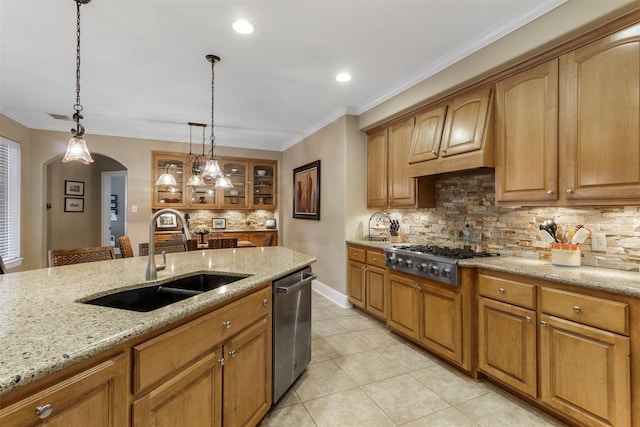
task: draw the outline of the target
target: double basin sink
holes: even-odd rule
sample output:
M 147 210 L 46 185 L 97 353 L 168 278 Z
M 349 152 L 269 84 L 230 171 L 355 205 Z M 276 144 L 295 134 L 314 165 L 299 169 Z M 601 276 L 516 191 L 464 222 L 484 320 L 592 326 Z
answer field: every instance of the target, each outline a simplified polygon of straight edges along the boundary
M 229 284 L 250 276 L 247 275 L 228 275 L 203 273 L 191 276 L 173 280 L 162 284 L 140 287 L 114 293 L 91 299 L 83 302 L 87 304 L 143 312 L 148 312 L 171 304 Z

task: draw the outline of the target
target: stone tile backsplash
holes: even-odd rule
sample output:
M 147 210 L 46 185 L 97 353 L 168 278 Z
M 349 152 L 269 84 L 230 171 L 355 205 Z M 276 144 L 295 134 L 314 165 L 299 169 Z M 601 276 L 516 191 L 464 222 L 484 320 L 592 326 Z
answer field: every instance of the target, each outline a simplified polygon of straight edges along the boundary
M 444 177 L 436 181 L 436 193 L 437 207 L 430 209 L 396 209 L 387 211 L 393 219 L 399 219 L 407 242 L 414 243 L 463 247 L 463 231 L 468 222 L 473 243 L 490 252 L 498 252 L 505 255 L 551 260 L 550 244 L 540 240 L 537 234 L 538 227 L 544 220 L 552 219 L 560 226 L 571 226 L 580 224 L 594 231 L 606 234 L 607 252 L 592 252 L 590 237 L 581 247 L 583 265 L 635 271 L 640 270 L 640 205 L 632 206 L 539 207 L 500 207 L 495 205 L 495 174 L 491 168 L 469 174 Z
M 265 228 L 264 221 L 268 218 L 275 218 L 274 211 L 258 210 L 193 210 L 188 212 L 190 216 L 190 228 L 192 229 L 200 225 L 205 225 L 212 228 L 212 218 L 226 218 L 226 229 L 221 231 L 248 230 Z

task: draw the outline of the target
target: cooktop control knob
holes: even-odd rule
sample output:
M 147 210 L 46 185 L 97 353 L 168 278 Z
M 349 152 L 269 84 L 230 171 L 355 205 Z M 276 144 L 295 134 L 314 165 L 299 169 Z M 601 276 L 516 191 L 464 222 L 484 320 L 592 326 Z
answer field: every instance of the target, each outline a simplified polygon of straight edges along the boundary
M 426 263 L 422 263 L 420 266 L 421 270 L 425 272 L 426 272 L 430 271 L 428 269 L 428 265 Z
M 430 271 L 432 275 L 438 276 L 439 274 L 439 269 L 437 265 L 435 264 L 431 264 L 429 268 Z
M 411 260 L 407 260 L 405 263 L 406 266 L 410 268 L 412 267 L 413 261 Z
M 451 278 L 451 272 L 450 268 L 445 268 L 442 270 L 442 274 L 444 277 Z
M 396 265 L 401 266 L 403 265 L 404 260 L 401 258 L 397 258 L 396 261 Z

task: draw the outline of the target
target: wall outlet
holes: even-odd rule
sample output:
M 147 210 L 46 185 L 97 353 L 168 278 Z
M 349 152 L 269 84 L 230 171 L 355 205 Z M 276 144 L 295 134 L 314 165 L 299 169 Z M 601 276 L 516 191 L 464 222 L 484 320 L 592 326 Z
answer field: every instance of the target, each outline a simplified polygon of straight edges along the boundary
M 604 233 L 593 233 L 591 237 L 592 249 L 592 251 L 595 251 L 606 252 L 607 248 L 606 239 L 606 234 Z

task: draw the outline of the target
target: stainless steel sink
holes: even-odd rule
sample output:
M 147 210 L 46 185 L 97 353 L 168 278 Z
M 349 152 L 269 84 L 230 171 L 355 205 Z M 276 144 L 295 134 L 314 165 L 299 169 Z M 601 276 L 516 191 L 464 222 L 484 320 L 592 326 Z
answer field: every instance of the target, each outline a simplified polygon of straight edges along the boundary
M 83 301 L 86 304 L 143 312 L 151 311 L 223 286 L 248 277 L 248 275 L 199 274 L 192 276 L 173 280 L 165 283 L 126 290 Z

